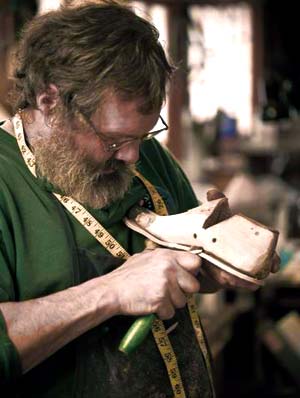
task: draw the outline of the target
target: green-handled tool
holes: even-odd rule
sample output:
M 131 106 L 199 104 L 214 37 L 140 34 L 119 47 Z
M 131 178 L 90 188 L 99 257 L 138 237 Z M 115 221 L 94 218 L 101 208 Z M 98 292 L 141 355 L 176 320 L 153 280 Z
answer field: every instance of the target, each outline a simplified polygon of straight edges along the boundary
M 150 315 L 147 315 L 139 318 L 134 322 L 125 335 L 122 340 L 119 346 L 119 350 L 125 354 L 129 354 L 136 350 L 138 347 L 148 335 L 151 329 L 155 317 L 154 313 Z

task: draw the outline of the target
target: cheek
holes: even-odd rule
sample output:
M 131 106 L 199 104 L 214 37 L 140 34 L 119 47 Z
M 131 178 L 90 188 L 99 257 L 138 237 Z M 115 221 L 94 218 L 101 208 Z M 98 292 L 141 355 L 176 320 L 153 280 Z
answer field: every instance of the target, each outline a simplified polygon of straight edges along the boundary
M 99 139 L 94 134 L 90 134 L 88 133 L 82 134 L 79 133 L 74 136 L 74 146 L 83 156 L 87 156 L 91 159 L 95 161 L 102 162 L 107 160 L 111 158 L 111 154 L 107 153 L 104 149 Z

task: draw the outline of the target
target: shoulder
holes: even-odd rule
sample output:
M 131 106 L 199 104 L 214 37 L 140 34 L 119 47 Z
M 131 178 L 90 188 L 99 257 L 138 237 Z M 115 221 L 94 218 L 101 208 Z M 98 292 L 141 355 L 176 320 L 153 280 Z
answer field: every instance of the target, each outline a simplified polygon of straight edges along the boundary
M 15 138 L 3 129 L 0 126 L 0 178 L 3 178 L 4 180 L 8 179 L 10 174 L 15 172 L 18 167 L 22 164 L 22 160 L 21 155 L 18 149 L 17 143 Z
M 166 147 L 159 143 L 156 139 L 152 139 L 143 143 L 141 147 L 141 163 L 142 167 L 151 170 L 155 173 L 170 175 L 176 173 L 180 170 L 181 174 L 183 172 L 179 163 L 170 152 Z

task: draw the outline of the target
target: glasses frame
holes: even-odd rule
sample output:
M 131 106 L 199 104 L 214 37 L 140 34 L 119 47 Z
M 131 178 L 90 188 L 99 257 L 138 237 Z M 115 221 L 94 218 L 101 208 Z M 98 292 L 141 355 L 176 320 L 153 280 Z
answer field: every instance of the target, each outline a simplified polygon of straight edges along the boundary
M 119 143 L 116 142 L 109 144 L 105 142 L 108 138 L 108 137 L 99 131 L 95 126 L 91 119 L 84 114 L 84 113 L 80 111 L 80 112 L 89 125 L 90 126 L 101 141 L 106 152 L 115 152 L 126 146 L 131 143 L 137 141 L 141 141 L 141 142 L 149 140 L 153 138 L 160 133 L 169 129 L 169 127 L 161 115 L 159 115 L 159 120 L 163 123 L 164 127 L 158 130 L 146 133 L 144 136 L 125 140 Z

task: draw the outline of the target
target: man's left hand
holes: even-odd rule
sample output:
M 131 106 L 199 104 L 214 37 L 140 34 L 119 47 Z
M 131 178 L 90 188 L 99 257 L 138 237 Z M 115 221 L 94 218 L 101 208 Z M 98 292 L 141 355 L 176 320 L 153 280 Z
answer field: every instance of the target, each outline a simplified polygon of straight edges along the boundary
M 247 281 L 237 277 L 223 270 L 212 264 L 205 260 L 198 276 L 200 283 L 200 293 L 212 293 L 217 291 L 223 288 L 227 288 L 232 289 L 242 288 L 254 291 L 258 289 L 259 286 Z M 270 267 L 270 273 L 276 273 L 279 269 L 280 263 L 280 259 L 277 253 L 275 253 L 272 259 L 272 263 Z

